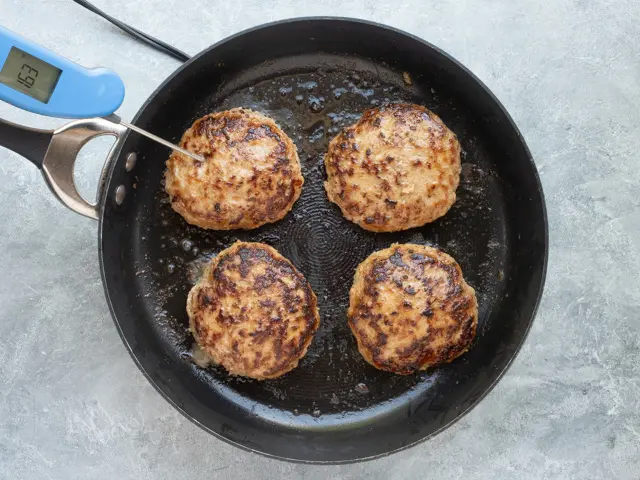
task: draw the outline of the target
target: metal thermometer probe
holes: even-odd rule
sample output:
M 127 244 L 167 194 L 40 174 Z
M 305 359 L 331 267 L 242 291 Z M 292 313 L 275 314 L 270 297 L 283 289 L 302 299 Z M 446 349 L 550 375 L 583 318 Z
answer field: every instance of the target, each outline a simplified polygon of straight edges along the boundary
M 59 55 L 0 26 L 0 99 L 17 107 L 31 112 L 47 116 L 65 118 L 82 118 L 103 117 L 107 120 L 121 125 L 171 149 L 179 152 L 199 161 L 204 161 L 203 157 L 186 150 L 123 120 L 113 113 L 120 107 L 124 98 L 125 88 L 121 78 L 114 72 L 105 68 L 87 69 Z
M 113 114 L 103 118 L 114 123 L 118 123 L 129 129 L 138 133 L 152 140 L 178 152 L 186 155 L 197 161 L 204 162 L 204 158 L 197 154 L 188 151 L 159 137 L 136 126 L 122 120 L 119 116 Z

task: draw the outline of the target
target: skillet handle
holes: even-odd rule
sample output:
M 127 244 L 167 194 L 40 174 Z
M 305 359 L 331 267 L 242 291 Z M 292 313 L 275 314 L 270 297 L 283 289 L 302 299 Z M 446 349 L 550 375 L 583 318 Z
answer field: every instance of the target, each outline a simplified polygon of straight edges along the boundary
M 39 168 L 42 168 L 42 164 L 53 135 L 53 130 L 43 130 L 26 127 L 19 125 L 0 119 L 0 145 L 5 147 L 21 155 L 26 158 Z
M 100 209 L 97 203 L 91 203 L 82 198 L 76 187 L 74 179 L 74 167 L 78 154 L 84 145 L 93 138 L 104 135 L 111 135 L 119 139 L 126 133 L 127 129 L 121 125 L 113 123 L 103 118 L 95 118 L 84 120 L 73 121 L 53 131 L 38 130 L 10 123 L 0 119 L 0 144 L 24 156 L 40 168 L 46 182 L 53 194 L 66 206 L 77 213 L 97 220 L 100 216 Z M 98 199 L 102 198 L 110 161 L 106 161 L 103 168 L 98 188 Z M 118 143 L 117 140 L 108 155 L 110 160 Z

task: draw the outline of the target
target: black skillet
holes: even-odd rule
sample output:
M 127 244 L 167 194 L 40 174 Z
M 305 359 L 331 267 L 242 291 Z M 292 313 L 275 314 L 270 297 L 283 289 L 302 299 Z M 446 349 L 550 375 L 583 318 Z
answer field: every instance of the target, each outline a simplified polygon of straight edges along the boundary
M 106 295 L 117 329 L 135 361 L 156 389 L 186 416 L 207 431 L 238 446 L 270 456 L 297 461 L 339 463 L 371 458 L 406 448 L 443 430 L 486 395 L 512 362 L 531 325 L 543 289 L 548 245 L 545 205 L 537 172 L 524 140 L 502 105 L 474 75 L 438 48 L 396 29 L 358 20 L 327 18 L 286 20 L 252 29 L 223 40 L 185 63 L 154 92 L 135 118 L 137 125 L 175 143 L 195 119 L 211 111 L 243 106 L 271 115 L 298 145 L 305 181 L 303 192 L 291 213 L 280 222 L 253 231 L 213 232 L 190 226 L 171 210 L 162 185 L 167 150 L 137 135 L 127 133 L 100 119 L 74 122 L 52 134 L 0 122 L 0 142 L 38 164 L 57 197 L 77 211 L 99 219 L 99 252 Z M 187 329 L 185 299 L 204 262 L 238 239 L 269 243 L 290 259 L 307 278 L 319 298 L 321 325 L 308 353 L 297 369 L 277 380 L 261 382 L 230 377 L 217 367 L 199 368 L 189 355 L 193 340 Z M 457 135 L 463 148 L 461 181 L 455 206 L 441 219 L 424 227 L 393 234 L 370 234 L 344 219 L 337 208 L 326 200 L 322 157 L 331 138 L 368 108 L 398 101 L 422 104 L 437 113 Z M 458 260 L 469 283 L 476 289 L 479 303 L 479 329 L 470 351 L 452 363 L 418 375 L 399 376 L 375 370 L 360 357 L 346 321 L 348 293 L 356 266 L 371 253 L 396 242 L 411 242 L 438 246 Z M 120 137 L 106 164 L 97 207 L 89 205 L 76 194 L 71 180 L 74 158 L 83 143 L 98 134 L 116 134 Z

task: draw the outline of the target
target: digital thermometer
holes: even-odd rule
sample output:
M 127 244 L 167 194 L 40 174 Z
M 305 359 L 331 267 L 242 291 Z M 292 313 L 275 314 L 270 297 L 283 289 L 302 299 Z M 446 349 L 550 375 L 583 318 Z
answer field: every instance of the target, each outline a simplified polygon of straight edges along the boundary
M 102 117 L 112 114 L 119 108 L 123 101 L 125 93 L 125 87 L 120 77 L 114 72 L 105 68 L 87 69 L 28 40 L 0 26 L 0 94 L 0 99 L 25 110 L 48 116 L 66 118 L 79 118 Z
M 122 120 L 114 114 L 123 102 L 125 91 L 124 83 L 116 73 L 106 68 L 87 69 L 63 57 L 0 26 L 0 99 L 19 108 L 46 116 L 66 118 L 80 118 L 105 117 L 109 120 L 121 124 L 166 146 L 201 161 L 202 157 L 185 150 Z

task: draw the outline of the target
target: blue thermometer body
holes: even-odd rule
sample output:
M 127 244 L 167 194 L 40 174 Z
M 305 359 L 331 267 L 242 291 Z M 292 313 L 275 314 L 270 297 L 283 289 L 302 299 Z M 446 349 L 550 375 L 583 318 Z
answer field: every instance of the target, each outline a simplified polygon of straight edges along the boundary
M 114 72 L 105 68 L 87 69 L 63 57 L 0 26 L 0 99 L 22 109 L 47 116 L 66 118 L 79 118 L 102 117 L 112 114 L 119 108 L 123 101 L 125 93 L 125 87 L 120 77 Z
M 136 126 L 124 121 L 114 113 L 122 104 L 125 93 L 125 87 L 120 77 L 114 72 L 105 68 L 87 69 L 63 57 L 0 26 L 0 99 L 19 108 L 46 116 L 66 118 L 81 118 L 104 117 L 113 122 L 118 123 L 163 145 L 199 161 L 204 161 L 203 157 L 164 140 Z

